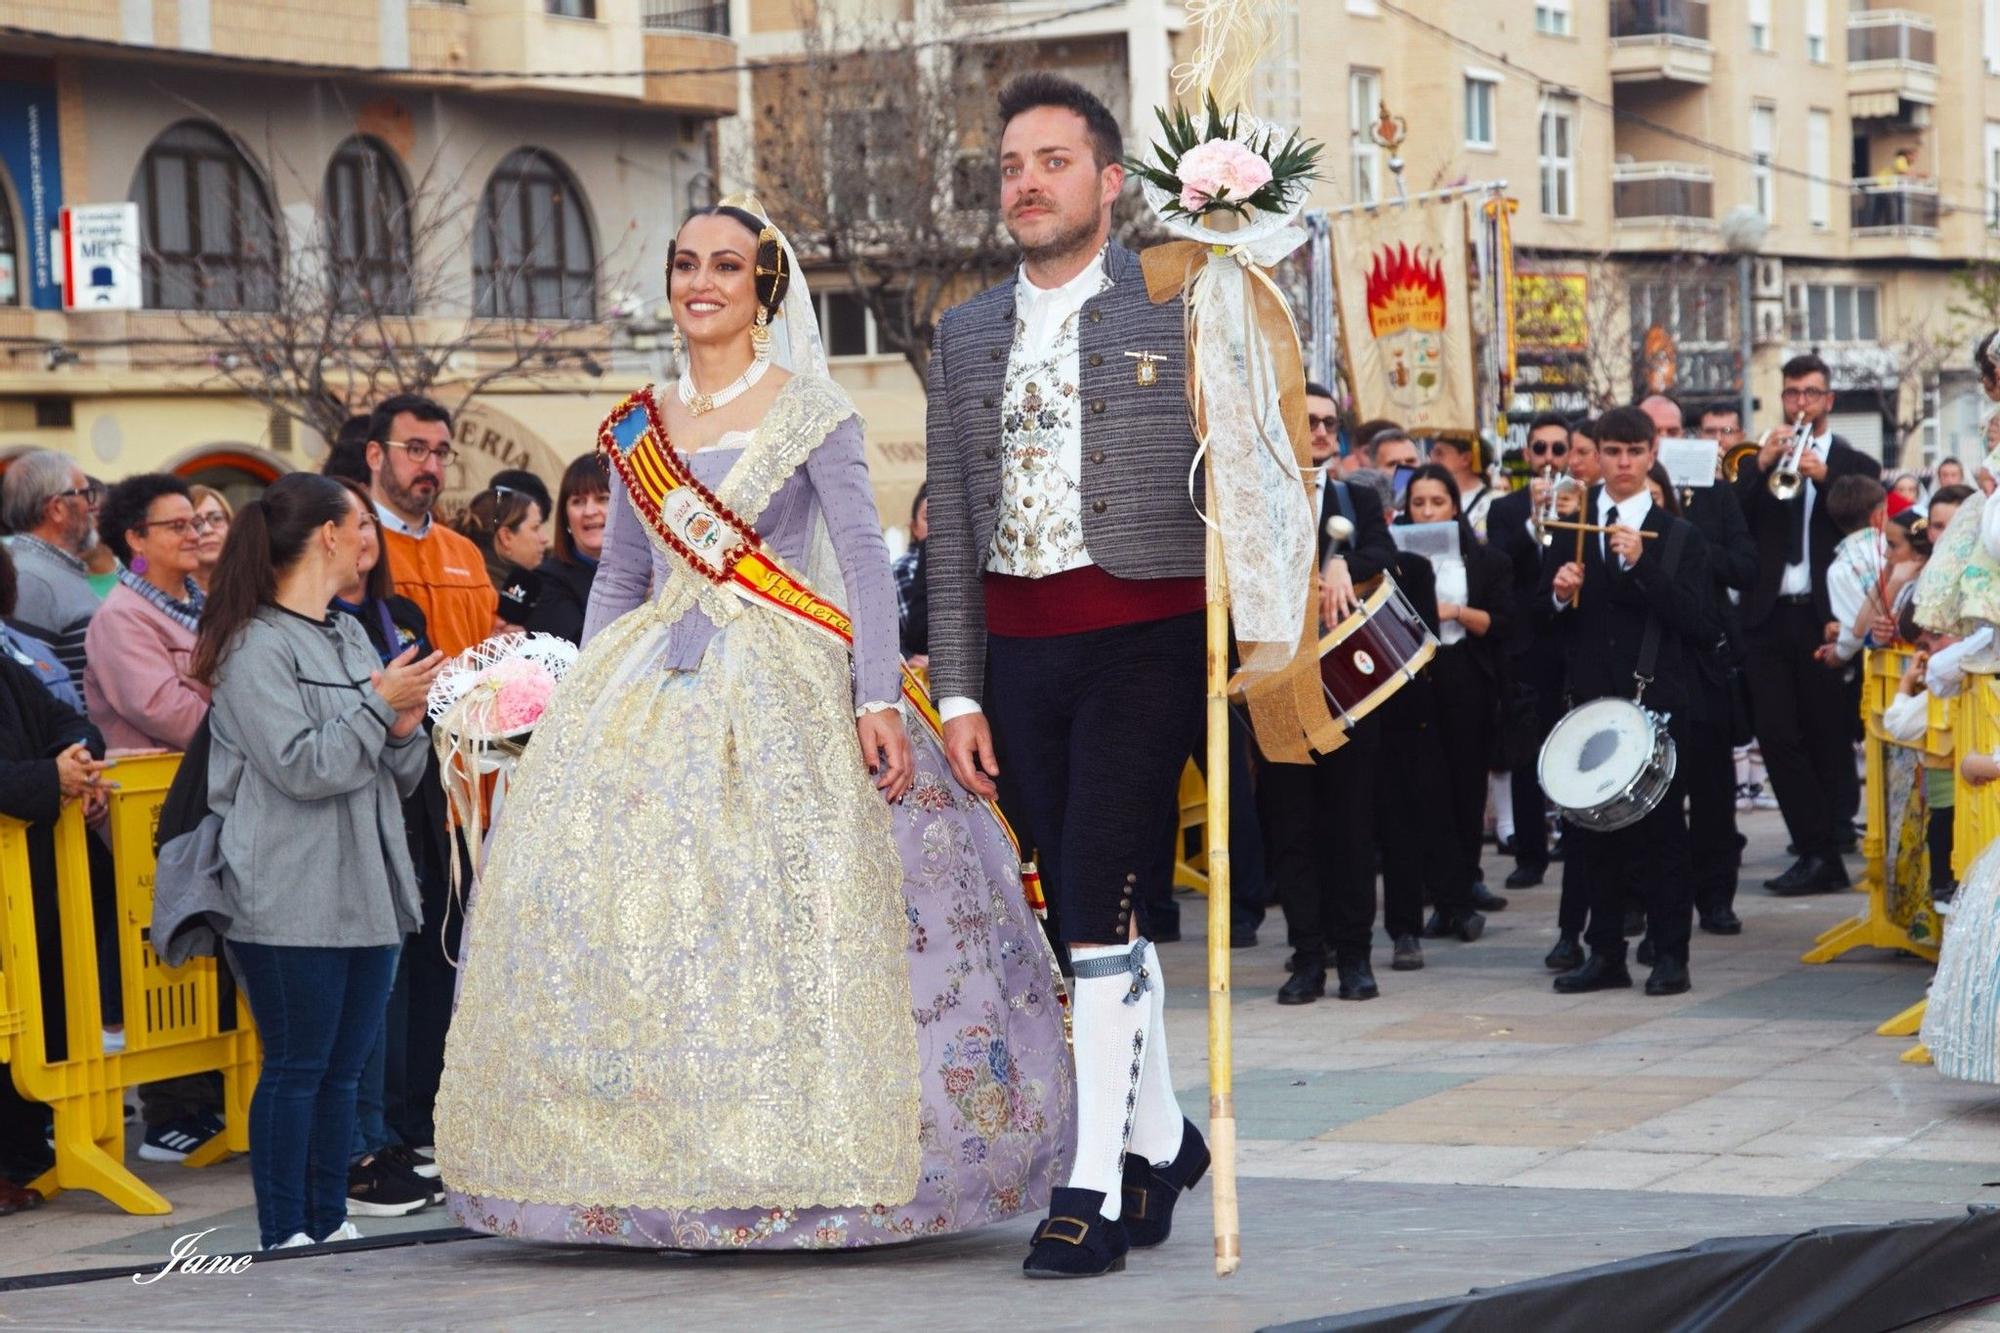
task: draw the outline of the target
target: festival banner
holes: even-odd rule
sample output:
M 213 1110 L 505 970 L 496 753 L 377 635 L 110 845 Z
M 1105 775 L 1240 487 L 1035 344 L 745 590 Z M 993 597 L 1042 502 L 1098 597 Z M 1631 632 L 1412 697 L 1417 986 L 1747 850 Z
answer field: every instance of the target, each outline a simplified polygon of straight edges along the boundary
M 1472 435 L 1477 429 L 1465 210 L 1462 201 L 1353 210 L 1332 219 L 1337 310 L 1356 419 L 1392 419 L 1414 433 Z

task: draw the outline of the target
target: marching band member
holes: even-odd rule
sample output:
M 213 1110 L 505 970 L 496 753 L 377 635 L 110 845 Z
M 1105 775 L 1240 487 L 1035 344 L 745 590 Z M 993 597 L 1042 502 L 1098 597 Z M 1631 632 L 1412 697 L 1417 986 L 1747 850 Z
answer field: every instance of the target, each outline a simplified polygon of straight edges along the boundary
M 1813 659 L 1832 616 L 1827 594 L 1827 570 L 1839 537 L 1825 503 L 1828 488 L 1843 475 L 1880 476 L 1880 465 L 1833 434 L 1828 419 L 1832 406 L 1827 365 L 1814 354 L 1793 357 L 1782 369 L 1782 402 L 1787 421 L 1798 420 L 1810 435 L 1797 460 L 1798 490 L 1787 499 L 1775 495 L 1770 477 L 1794 449 L 1794 432 L 1781 429 L 1767 435 L 1756 457 L 1740 467 L 1736 487 L 1759 552 L 1758 577 L 1740 603 L 1747 647 L 1746 671 L 1763 758 L 1799 859 L 1766 887 L 1782 892 L 1836 891 L 1850 885 L 1840 854 L 1853 842 L 1852 818 L 1859 800 L 1851 727 L 1828 722 L 1857 717 L 1856 685 L 1842 673 L 1828 671 Z
M 1559 540 L 1547 549 L 1542 587 L 1532 605 L 1533 614 L 1562 637 L 1570 697 L 1578 704 L 1605 697 L 1638 698 L 1647 707 L 1666 714 L 1679 744 L 1693 690 L 1693 646 L 1708 622 L 1707 545 L 1694 527 L 1652 505 L 1645 478 L 1656 457 L 1652 421 L 1636 409 L 1614 409 L 1600 420 L 1597 434 L 1604 479 L 1585 496 L 1585 519 L 1610 531 L 1585 533 L 1583 561 L 1574 560 L 1571 543 Z M 1556 991 L 1575 993 L 1630 986 L 1623 927 L 1628 887 L 1644 905 L 1657 959 L 1645 993 L 1658 997 L 1690 989 L 1687 960 L 1692 911 L 1692 875 L 1683 810 L 1684 779 L 1677 776 L 1664 798 L 1640 821 L 1610 834 L 1572 828 L 1567 851 L 1589 910 L 1588 957 L 1580 966 L 1555 978 Z

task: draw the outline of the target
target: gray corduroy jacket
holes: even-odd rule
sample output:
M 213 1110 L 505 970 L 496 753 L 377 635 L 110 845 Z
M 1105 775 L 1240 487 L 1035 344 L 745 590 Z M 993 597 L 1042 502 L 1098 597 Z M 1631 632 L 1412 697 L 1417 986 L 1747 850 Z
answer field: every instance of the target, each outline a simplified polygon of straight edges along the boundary
M 1093 561 L 1118 579 L 1197 578 L 1204 574 L 1204 528 L 1187 496 L 1187 479 L 1196 450 L 1186 394 L 1186 344 L 1183 301 L 1150 302 L 1137 254 L 1114 243 L 1106 251 L 1105 268 L 1113 284 L 1083 306 L 1079 343 L 1083 421 L 1082 484 L 1084 543 Z M 1011 278 L 946 312 L 939 324 L 928 369 L 927 472 L 930 535 L 925 548 L 930 605 L 930 678 L 933 696 L 983 699 L 987 636 L 982 577 L 996 519 L 1001 486 L 1001 403 L 1015 331 L 1015 278 Z M 1127 353 L 1151 353 L 1157 375 L 1151 385 L 1140 383 L 1139 360 Z
M 279 608 L 264 608 L 249 622 L 224 660 L 212 698 L 209 791 L 212 812 L 220 816 L 224 893 L 230 904 L 230 941 L 285 946 L 362 947 L 393 945 L 420 927 L 421 907 L 404 829 L 401 799 L 415 790 L 425 771 L 427 737 L 421 728 L 400 741 L 388 736 L 395 713 L 368 681 L 381 662 L 357 619 L 336 614 L 321 623 Z

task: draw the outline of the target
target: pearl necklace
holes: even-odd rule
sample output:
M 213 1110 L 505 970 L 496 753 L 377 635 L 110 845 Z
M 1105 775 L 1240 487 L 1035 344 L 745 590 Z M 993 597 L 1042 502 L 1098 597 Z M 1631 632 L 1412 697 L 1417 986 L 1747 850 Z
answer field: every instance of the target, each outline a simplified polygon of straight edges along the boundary
M 706 394 L 697 390 L 687 372 L 683 370 L 678 383 L 678 396 L 694 417 L 704 415 L 726 405 L 742 395 L 758 383 L 767 371 L 770 363 L 766 360 L 757 359 L 733 382 L 714 394 Z

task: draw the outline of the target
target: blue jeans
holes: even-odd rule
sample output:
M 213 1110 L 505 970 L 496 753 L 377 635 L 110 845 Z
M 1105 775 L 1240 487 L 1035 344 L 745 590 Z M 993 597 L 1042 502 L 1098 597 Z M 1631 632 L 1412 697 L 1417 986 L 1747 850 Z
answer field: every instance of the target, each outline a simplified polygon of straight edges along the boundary
M 250 1112 L 251 1165 L 262 1245 L 270 1246 L 301 1232 L 322 1241 L 345 1222 L 349 1156 L 355 1133 L 357 1083 L 382 1031 L 387 998 L 394 974 L 398 947 L 340 948 L 273 946 L 230 941 L 228 954 L 248 999 L 263 1044 L 264 1058 Z

